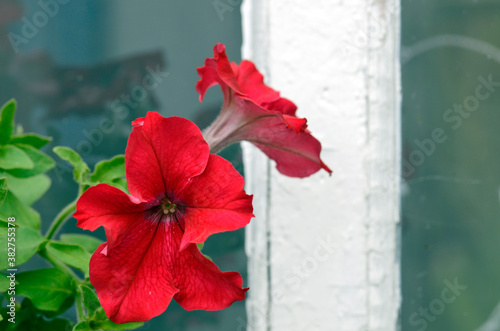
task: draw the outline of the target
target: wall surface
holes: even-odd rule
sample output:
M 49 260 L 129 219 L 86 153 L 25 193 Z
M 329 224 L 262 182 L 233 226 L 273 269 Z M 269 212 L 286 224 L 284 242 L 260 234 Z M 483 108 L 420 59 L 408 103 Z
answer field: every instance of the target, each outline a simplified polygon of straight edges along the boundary
M 400 119 L 399 88 L 399 2 L 394 0 L 365 1 L 361 0 L 345 1 L 319 0 L 314 2 L 295 0 L 245 0 L 242 7 L 244 40 L 243 57 L 254 61 L 266 77 L 266 82 L 299 106 L 298 117 L 307 117 L 309 128 L 322 143 L 322 159 L 334 172 L 330 178 L 324 170 L 306 179 L 288 178 L 278 173 L 273 164 L 251 145 L 244 144 L 247 189 L 255 195 L 256 218 L 247 229 L 247 253 L 249 257 L 249 297 L 247 301 L 248 330 L 374 330 L 387 331 L 396 330 L 400 302 L 399 283 L 399 255 L 398 251 Z

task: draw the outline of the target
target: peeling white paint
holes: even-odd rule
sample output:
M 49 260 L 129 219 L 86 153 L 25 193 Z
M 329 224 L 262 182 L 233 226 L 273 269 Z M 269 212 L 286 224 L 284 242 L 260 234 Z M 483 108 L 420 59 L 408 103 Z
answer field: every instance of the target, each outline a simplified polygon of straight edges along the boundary
M 397 314 L 400 302 L 398 245 L 400 121 L 399 114 L 399 2 L 393 0 L 353 1 L 348 2 L 327 0 L 308 2 L 296 0 L 245 0 L 242 5 L 244 38 L 243 56 L 256 62 L 269 84 L 299 105 L 298 116 L 307 118 L 310 130 L 323 144 L 322 159 L 335 171 L 331 178 L 324 171 L 305 179 L 292 179 L 279 174 L 260 151 L 244 143 L 244 153 L 247 188 L 253 194 L 256 217 L 247 229 L 247 252 L 249 256 L 248 329 L 253 330 L 374 330 L 387 331 L 396 330 Z

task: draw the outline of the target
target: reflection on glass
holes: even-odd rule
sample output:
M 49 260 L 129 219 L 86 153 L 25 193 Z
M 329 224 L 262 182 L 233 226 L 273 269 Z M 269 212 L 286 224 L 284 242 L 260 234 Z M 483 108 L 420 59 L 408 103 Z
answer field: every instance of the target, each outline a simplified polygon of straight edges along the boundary
M 428 0 L 418 1 L 404 0 L 402 4 L 402 47 L 401 51 L 403 90 L 403 128 L 402 247 L 402 289 L 403 301 L 401 319 L 402 330 L 420 330 L 487 331 L 500 330 L 500 242 L 498 238 L 500 231 L 500 173 L 497 167 L 500 163 L 499 143 L 500 101 L 500 3 L 496 1 Z

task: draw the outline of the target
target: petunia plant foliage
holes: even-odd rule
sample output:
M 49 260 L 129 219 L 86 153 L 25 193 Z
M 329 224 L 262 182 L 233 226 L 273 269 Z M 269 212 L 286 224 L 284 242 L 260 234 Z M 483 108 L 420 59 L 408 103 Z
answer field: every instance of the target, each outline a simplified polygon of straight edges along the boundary
M 203 131 L 190 121 L 180 117 L 164 117 L 153 110 L 131 122 L 131 131 L 124 154 L 98 162 L 92 171 L 79 154 L 69 147 L 59 146 L 51 148 L 55 155 L 72 166 L 74 179 L 79 188 L 74 200 L 57 214 L 45 233 L 41 232 L 41 222 L 46 222 L 32 206 L 49 189 L 51 182 L 46 173 L 55 166 L 55 161 L 45 151 L 52 138 L 24 132 L 14 124 L 16 101 L 10 100 L 2 107 L 0 115 L 0 250 L 3 254 L 0 260 L 0 286 L 2 306 L 0 313 L 0 330 L 132 330 L 166 311 L 173 299 L 186 310 L 220 310 L 244 299 L 249 288 L 243 287 L 243 277 L 235 271 L 221 271 L 213 261 L 201 252 L 205 240 L 212 234 L 244 228 L 253 218 L 252 196 L 246 193 L 244 179 L 227 160 L 216 154 L 226 147 L 241 141 L 250 141 L 276 163 L 277 170 L 286 176 L 303 178 L 322 170 L 332 172 L 320 158 L 321 144 L 308 130 L 306 119 L 296 116 L 297 106 L 264 83 L 264 79 L 252 62 L 231 63 L 226 56 L 224 44 L 216 44 L 213 58 L 207 58 L 198 71 L 200 78 L 196 86 L 201 102 L 208 88 L 218 84 L 224 97 L 222 109 L 213 123 Z M 76 225 L 89 233 L 83 234 L 59 233 L 60 227 L 74 216 Z M 44 267 L 25 271 L 21 266 L 36 256 L 46 261 Z M 97 239 L 91 232 L 101 227 L 105 230 L 106 242 Z M 76 309 L 76 319 L 64 317 L 70 309 Z

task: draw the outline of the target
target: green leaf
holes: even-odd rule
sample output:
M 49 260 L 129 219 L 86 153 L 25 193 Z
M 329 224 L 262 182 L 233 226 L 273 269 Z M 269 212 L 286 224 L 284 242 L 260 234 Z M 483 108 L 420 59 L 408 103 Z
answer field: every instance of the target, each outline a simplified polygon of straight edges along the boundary
M 67 331 L 71 330 L 72 324 L 72 322 L 66 319 L 56 318 L 53 319 L 49 321 L 46 320 L 41 317 L 38 317 L 35 326 L 32 330 L 41 331 Z
M 89 286 L 82 284 L 81 284 L 77 287 L 80 292 L 82 297 L 82 301 L 84 306 L 87 310 L 87 315 L 90 316 L 94 315 L 95 311 L 99 308 L 101 307 L 99 300 L 95 292 Z
M 6 197 L 8 191 L 7 186 L 7 178 L 0 178 L 0 207 L 1 207 Z
M 8 143 L 14 131 L 14 116 L 16 108 L 16 100 L 12 99 L 2 106 L 0 116 L 0 145 L 4 145 Z
M 91 254 L 78 245 L 60 243 L 54 241 L 47 243 L 46 249 L 47 253 L 51 256 L 62 261 L 63 262 L 68 265 L 79 269 L 85 272 L 85 274 L 88 274 L 89 268 L 89 263 Z
M 18 282 L 16 294 L 24 296 L 28 298 L 32 301 L 34 306 L 38 309 L 48 311 L 56 311 L 62 306 L 66 299 L 74 293 L 74 283 L 71 277 L 61 270 L 54 268 L 49 268 L 45 269 L 41 269 L 20 273 L 16 277 Z
M 2 273 L 0 273 L 0 292 L 5 292 L 9 289 L 10 285 L 10 279 L 6 277 L 9 275 Z
M 84 248 L 87 252 L 92 253 L 98 248 L 98 246 L 102 244 L 103 242 L 96 238 L 92 236 L 81 234 L 63 234 L 59 237 L 61 242 L 71 244 L 78 245 Z
M 28 206 L 24 204 L 10 191 L 8 191 L 6 197 L 2 206 L 0 209 L 0 218 L 7 219 L 10 217 L 16 217 L 16 223 L 36 230 L 40 229 L 40 215 L 34 210 Z
M 7 172 L 16 177 L 29 177 L 38 175 L 43 173 L 51 169 L 56 165 L 52 158 L 33 147 L 29 145 L 20 145 L 22 144 L 16 146 L 21 149 L 31 160 L 34 165 L 31 169 L 16 169 L 8 170 Z
M 30 330 L 43 331 L 66 331 L 72 329 L 72 322 L 68 320 L 59 318 L 53 318 L 49 321 L 40 315 L 46 313 L 36 309 L 28 298 L 24 298 L 21 305 L 16 307 L 15 323 L 7 322 L 9 323 L 0 323 L 0 330 L 11 331 L 26 331 Z M 6 314 L 6 310 L 3 308 L 2 313 L 6 318 L 10 318 L 10 316 Z
M 58 146 L 53 149 L 54 153 L 55 153 L 62 159 L 69 162 L 73 166 L 74 170 L 74 177 L 76 181 L 80 184 L 84 184 L 87 182 L 87 178 L 90 171 L 88 166 L 82 159 L 79 154 L 70 148 L 62 146 Z
M 58 316 L 62 314 L 70 308 L 74 306 L 75 300 L 75 294 L 71 294 L 73 295 L 68 296 L 58 310 L 54 311 L 46 311 L 38 309 L 36 309 L 38 313 L 39 313 L 46 317 L 47 318 L 53 318 Z M 30 300 L 26 298 L 25 300 Z
M 34 169 L 34 164 L 28 155 L 20 148 L 13 145 L 5 145 L 0 147 L 0 168 L 5 169 Z
M 3 259 L 0 259 L 0 270 L 4 270 L 9 268 L 13 268 L 26 262 L 37 252 L 39 247 L 45 240 L 37 231 L 23 226 L 9 227 L 14 230 L 8 230 L 9 228 L 8 222 L 0 220 L 0 255 Z M 9 245 L 15 249 L 15 265 L 10 265 L 10 262 L 14 262 L 8 260 L 8 253 L 13 251 L 8 249 L 8 243 L 14 244 L 15 246 Z M 13 235 L 8 235 L 11 233 L 16 233 Z
M 90 326 L 88 321 L 81 321 L 76 325 L 74 326 L 73 331 L 93 331 L 93 330 Z
M 125 178 L 116 178 L 106 184 L 108 184 L 117 188 L 127 193 L 129 193 L 127 185 L 127 182 Z
M 44 195 L 50 187 L 51 183 L 50 179 L 47 175 L 43 174 L 27 178 L 20 178 L 14 177 L 6 173 L 6 176 L 8 180 L 10 190 L 21 202 L 27 206 L 30 206 Z
M 140 327 L 144 324 L 140 322 L 138 323 L 131 323 L 117 324 L 111 321 L 106 315 L 102 307 L 96 310 L 96 311 L 92 319 L 94 323 L 92 324 L 93 330 L 115 331 L 118 330 L 132 330 Z
M 52 141 L 52 137 L 45 137 L 32 133 L 16 136 L 11 137 L 10 142 L 10 144 L 20 144 L 29 145 L 37 149 L 39 149 L 44 146 L 48 143 Z
M 105 183 L 110 182 L 115 179 L 125 177 L 125 160 L 124 155 L 118 155 L 109 160 L 102 161 L 97 163 L 95 167 L 94 173 L 91 175 L 90 180 L 96 183 Z
M 36 313 L 33 309 L 25 307 L 24 302 L 28 299 L 24 299 L 22 304 L 18 304 L 21 302 L 20 298 L 16 300 L 14 323 L 7 321 L 14 317 L 9 314 L 10 309 L 7 307 L 1 309 L 1 313 L 3 317 L 3 321 L 0 324 L 0 330 L 11 331 L 15 331 L 28 330 L 33 329 L 25 324 L 32 324 L 29 322 L 36 320 Z

